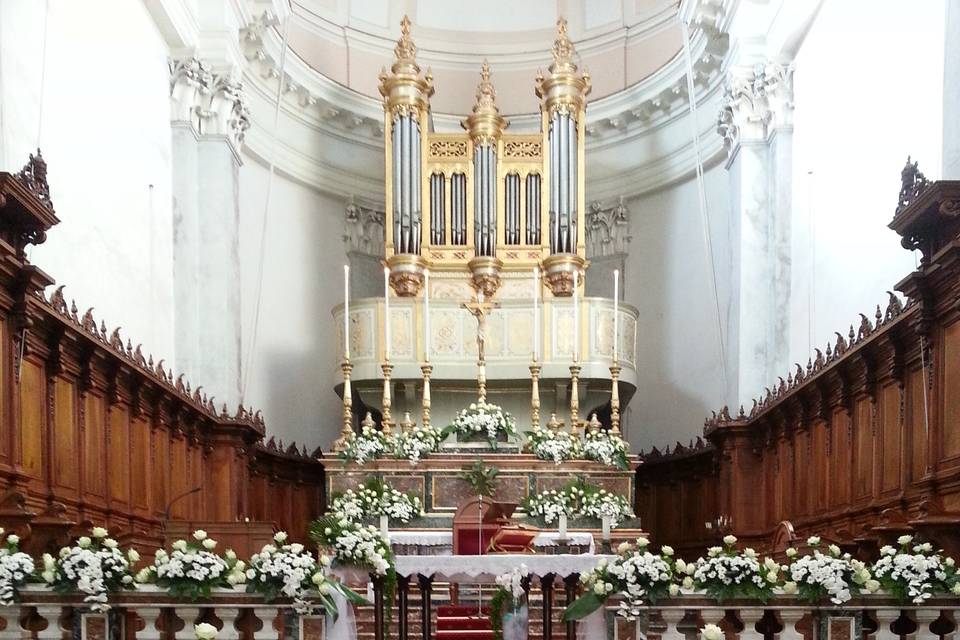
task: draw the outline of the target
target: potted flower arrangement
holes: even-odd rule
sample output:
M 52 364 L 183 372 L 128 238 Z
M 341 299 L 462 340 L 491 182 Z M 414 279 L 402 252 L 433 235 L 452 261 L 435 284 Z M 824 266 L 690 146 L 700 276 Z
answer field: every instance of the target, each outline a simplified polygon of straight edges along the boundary
M 427 427 L 416 426 L 408 431 L 402 432 L 393 438 L 393 456 L 397 459 L 407 459 L 411 465 L 415 465 L 424 457 L 439 450 L 440 446 L 444 439 L 443 432 L 431 426 Z
M 929 543 L 913 544 L 913 536 L 905 535 L 898 539 L 898 548 L 884 546 L 881 550 L 881 556 L 873 566 L 873 573 L 883 590 L 889 593 L 902 603 L 911 602 L 919 605 L 935 595 L 949 593 L 960 596 L 960 581 L 955 562 L 952 558 L 946 558 Z
M 227 588 L 245 582 L 245 563 L 237 558 L 236 554 L 231 550 L 227 550 L 224 558 L 214 552 L 217 542 L 208 536 L 204 530 L 195 530 L 191 539 L 174 541 L 170 551 L 158 549 L 155 554 L 154 563 L 140 570 L 135 577 L 138 583 L 153 583 L 167 591 L 171 596 L 179 598 L 188 598 L 193 601 L 202 598 L 209 598 L 213 588 Z
M 843 604 L 862 592 L 874 592 L 879 585 L 871 576 L 865 564 L 844 553 L 835 545 L 829 545 L 825 554 L 820 548 L 821 540 L 819 536 L 808 537 L 807 543 L 812 549 L 812 553 L 800 556 L 794 548 L 787 548 L 788 564 L 780 567 L 770 558 L 765 559 L 765 565 L 768 571 L 782 571 L 784 578 L 782 589 L 785 594 L 796 594 L 802 599 L 813 604 L 827 600 L 838 605 Z
M 610 492 L 598 486 L 587 483 L 581 478 L 563 485 L 559 490 L 554 489 L 545 491 L 527 498 L 520 504 L 528 515 L 548 525 L 553 523 L 562 514 L 572 517 L 579 516 L 596 521 L 602 521 L 604 517 L 609 517 L 613 528 L 634 515 L 625 497 Z
M 400 492 L 382 480 L 374 477 L 369 479 L 355 490 L 349 490 L 335 497 L 330 508 L 330 513 L 339 519 L 343 518 L 355 523 L 371 517 L 384 516 L 406 524 L 416 517 L 424 515 L 423 506 L 419 498 L 413 494 Z
M 522 564 L 510 572 L 497 576 L 496 580 L 497 588 L 490 602 L 490 618 L 496 640 L 522 640 L 526 638 L 529 618 L 524 580 L 530 575 L 526 564 Z
M 574 438 L 569 432 L 549 429 L 524 432 L 528 438 L 527 443 L 532 453 L 539 459 L 552 460 L 558 465 L 563 461 L 576 459 L 583 455 L 581 442 L 578 438 Z
M 629 448 L 629 444 L 618 436 L 611 433 L 607 430 L 598 429 L 587 431 L 582 447 L 583 455 L 586 459 L 596 461 L 602 464 L 620 469 L 628 469 L 627 455 Z
M 43 557 L 43 570 L 40 577 L 57 592 L 78 591 L 85 594 L 84 601 L 91 604 L 92 611 L 103 612 L 109 610 L 108 593 L 135 588 L 133 577 L 129 572 L 130 564 L 138 562 L 140 555 L 132 548 L 125 555 L 119 548 L 117 541 L 109 537 L 107 529 L 95 526 L 91 531 L 91 536 L 80 536 L 75 545 L 62 548 L 56 559 L 46 553 Z
M 28 582 L 35 569 L 34 561 L 29 555 L 19 550 L 19 536 L 11 534 L 6 537 L 4 544 L 0 549 L 0 606 L 10 606 L 18 600 L 18 589 Z M 4 530 L 0 527 L 0 536 L 4 535 Z
M 477 403 L 473 403 L 458 413 L 453 422 L 444 429 L 442 433 L 444 439 L 451 434 L 456 434 L 459 441 L 468 442 L 486 440 L 492 448 L 496 449 L 498 442 L 515 440 L 517 436 L 515 421 L 513 417 L 499 406 L 482 401 Z
M 694 586 L 705 591 L 719 602 L 732 598 L 745 597 L 765 603 L 773 596 L 773 587 L 779 580 L 779 565 L 772 569 L 762 564 L 754 550 L 750 548 L 745 549 L 741 555 L 736 548 L 737 538 L 731 534 L 723 538 L 724 547 L 715 546 L 709 549 L 707 558 L 700 557 L 694 565 L 692 580 Z
M 393 451 L 395 446 L 392 437 L 387 436 L 373 426 L 372 421 L 365 420 L 359 434 L 355 433 L 348 439 L 343 450 L 339 452 L 338 456 L 345 461 L 351 461 L 361 465 L 368 461 L 384 456 L 388 452 Z
M 308 599 L 315 591 L 317 601 L 327 614 L 335 621 L 337 617 L 337 606 L 331 595 L 336 591 L 353 604 L 369 604 L 364 598 L 338 581 L 330 579 L 324 572 L 324 567 L 330 563 L 326 556 L 322 556 L 319 563 L 301 543 L 287 543 L 287 534 L 281 531 L 275 534 L 273 544 L 265 545 L 260 552 L 252 556 L 246 574 L 248 592 L 262 594 L 268 603 L 278 597 L 292 598 L 294 610 L 301 614 L 309 614 L 314 606 Z
M 585 593 L 568 607 L 564 615 L 564 620 L 580 620 L 603 606 L 611 595 L 622 594 L 623 598 L 616 614 L 629 620 L 635 620 L 641 613 L 643 608 L 669 595 L 676 595 L 678 591 L 677 585 L 673 583 L 674 574 L 672 557 L 674 552 L 670 546 L 662 546 L 659 554 L 649 551 L 649 541 L 645 538 L 638 538 L 635 545 L 624 542 L 618 547 L 616 556 L 612 561 L 602 558 L 592 572 L 581 574 L 581 581 L 586 588 Z

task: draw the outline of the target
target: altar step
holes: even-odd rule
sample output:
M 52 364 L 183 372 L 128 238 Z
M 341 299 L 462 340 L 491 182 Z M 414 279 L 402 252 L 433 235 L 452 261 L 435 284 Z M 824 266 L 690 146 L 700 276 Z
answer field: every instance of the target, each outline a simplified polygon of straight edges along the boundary
M 477 606 L 453 605 L 442 605 L 437 607 L 436 640 L 472 639 L 477 640 L 493 640 L 494 636 L 489 615 L 489 607 L 483 607 L 478 610 Z

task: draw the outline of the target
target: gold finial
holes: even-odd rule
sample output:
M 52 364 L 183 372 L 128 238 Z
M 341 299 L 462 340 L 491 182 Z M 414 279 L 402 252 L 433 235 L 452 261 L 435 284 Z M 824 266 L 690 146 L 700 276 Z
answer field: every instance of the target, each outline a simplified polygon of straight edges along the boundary
M 564 67 L 572 71 L 576 71 L 576 66 L 572 60 L 574 50 L 573 45 L 568 36 L 567 31 L 567 22 L 565 18 L 561 17 L 557 19 L 557 37 L 553 45 L 552 50 L 554 62 L 550 69 L 550 71 L 555 73 L 558 68 Z
M 536 78 L 536 94 L 543 99 L 545 108 L 551 114 L 556 110 L 577 112 L 585 107 L 585 98 L 591 91 L 590 77 L 586 72 L 578 73 L 578 68 L 574 60 L 576 54 L 573 44 L 568 35 L 566 18 L 560 17 L 557 22 L 557 35 L 552 47 L 553 61 L 550 65 L 546 76 L 538 70 Z
M 495 143 L 500 137 L 509 124 L 500 114 L 496 102 L 496 91 L 490 79 L 490 65 L 485 59 L 481 68 L 481 79 L 476 90 L 476 101 L 471 115 L 460 124 L 468 131 L 475 144 L 488 144 Z
M 394 50 L 396 58 L 390 69 L 390 73 L 382 70 L 379 77 L 380 82 L 379 89 L 384 99 L 384 106 L 387 113 L 391 114 L 398 110 L 405 113 L 411 110 L 415 112 L 428 111 L 429 99 L 433 94 L 432 74 L 428 73 L 425 78 L 420 76 L 420 68 L 416 61 L 417 48 L 411 36 L 410 30 L 411 22 L 406 14 L 401 22 L 401 37 L 397 40 Z
M 398 61 L 409 61 L 415 64 L 415 57 L 417 49 L 415 44 L 412 39 L 410 33 L 411 22 L 408 16 L 404 14 L 401 24 L 401 36 L 398 40 L 394 50 Z

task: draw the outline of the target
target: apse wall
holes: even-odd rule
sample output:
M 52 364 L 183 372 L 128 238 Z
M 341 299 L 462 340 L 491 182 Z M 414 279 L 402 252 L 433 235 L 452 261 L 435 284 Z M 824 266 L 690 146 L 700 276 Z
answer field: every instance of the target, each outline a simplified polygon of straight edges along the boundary
M 96 12 L 83 2 L 37 2 L 33 0 L 1 0 L 0 5 L 0 170 L 18 171 L 39 145 L 48 164 L 51 197 L 61 222 L 48 235 L 46 243 L 32 250 L 30 259 L 64 285 L 67 299 L 75 298 L 81 314 L 92 305 L 97 319 L 105 318 L 110 329 L 121 324 L 123 336 L 144 344 L 144 350 L 172 364 L 174 356 L 172 288 L 171 153 L 167 49 L 142 3 L 125 0 L 99 0 Z M 46 5 L 46 61 L 44 66 L 44 29 Z
M 702 433 L 704 418 L 724 403 L 729 393 L 725 390 L 710 269 L 706 254 L 696 181 L 692 179 L 630 201 L 632 243 L 626 269 L 624 299 L 639 309 L 638 334 L 638 389 L 628 408 L 628 436 L 635 451 L 687 440 Z M 736 319 L 735 226 L 731 219 L 729 180 L 723 167 L 712 167 L 704 175 L 717 276 L 725 348 L 728 354 L 735 352 Z M 735 385 L 736 370 L 732 357 L 727 357 L 728 390 Z
M 930 27 L 944 22 L 944 1 L 926 0 L 912 3 L 870 3 L 869 29 L 850 28 L 864 22 L 859 3 L 825 2 L 796 59 L 795 88 L 793 250 L 790 361 L 806 363 L 814 345 L 823 349 L 827 340 L 835 341 L 834 330 L 846 335 L 850 324 L 858 325 L 860 311 L 873 320 L 876 304 L 886 307 L 887 291 L 915 267 L 915 257 L 900 246 L 899 237 L 886 226 L 892 219 L 900 186 L 900 172 L 908 155 L 912 155 L 930 180 L 941 176 L 944 42 L 942 29 Z M 868 58 L 855 62 L 852 69 L 837 65 L 851 51 L 869 52 Z
M 285 440 L 306 444 L 311 450 L 320 444 L 327 448 L 340 431 L 341 406 L 333 388 L 338 380 L 335 374 L 338 357 L 331 308 L 342 301 L 342 266 L 347 262 L 342 237 L 345 202 L 318 192 L 279 174 L 274 175 L 267 225 L 263 240 L 263 281 L 256 340 L 252 342 L 256 310 L 264 205 L 266 198 L 268 169 L 256 159 L 246 155 L 240 171 L 240 234 L 243 367 L 246 384 L 244 403 L 263 410 L 269 433 Z

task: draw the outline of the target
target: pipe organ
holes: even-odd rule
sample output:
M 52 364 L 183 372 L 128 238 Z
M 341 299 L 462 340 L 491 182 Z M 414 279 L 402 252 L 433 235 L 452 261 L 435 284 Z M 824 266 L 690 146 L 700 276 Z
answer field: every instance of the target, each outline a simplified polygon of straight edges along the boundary
M 493 297 L 505 272 L 527 272 L 538 266 L 551 293 L 565 297 L 573 294 L 573 272 L 586 269 L 584 241 L 584 118 L 590 79 L 573 61 L 575 53 L 561 18 L 549 68 L 535 79 L 535 94 L 540 98 L 541 131 L 535 134 L 506 133 L 509 123 L 499 112 L 489 64 L 483 63 L 472 112 L 462 121 L 463 133 L 435 132 L 431 128 L 429 100 L 434 91 L 431 71 L 421 75 L 408 19 L 404 18 L 391 69 L 380 74 L 380 91 L 384 98 L 386 181 L 386 259 L 391 285 L 398 296 L 416 296 L 422 286 L 424 269 L 464 274 L 478 291 Z

